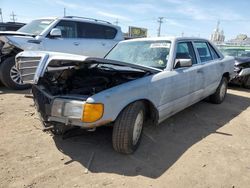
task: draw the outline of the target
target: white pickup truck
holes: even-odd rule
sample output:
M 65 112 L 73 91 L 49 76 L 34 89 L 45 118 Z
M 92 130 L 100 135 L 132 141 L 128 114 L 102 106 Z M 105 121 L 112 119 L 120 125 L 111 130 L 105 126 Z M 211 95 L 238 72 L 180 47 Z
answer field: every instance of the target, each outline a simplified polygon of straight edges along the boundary
M 25 89 L 30 86 L 23 83 L 19 73 L 15 66 L 15 58 L 16 54 L 22 51 L 39 50 L 46 51 L 61 52 L 82 55 L 97 57 L 104 57 L 104 55 L 120 41 L 123 40 L 123 35 L 120 27 L 105 21 L 89 18 L 66 16 L 68 17 L 56 18 L 46 18 L 34 20 L 30 23 L 24 26 L 17 31 L 5 32 L 0 32 L 0 81 L 6 86 L 13 89 Z

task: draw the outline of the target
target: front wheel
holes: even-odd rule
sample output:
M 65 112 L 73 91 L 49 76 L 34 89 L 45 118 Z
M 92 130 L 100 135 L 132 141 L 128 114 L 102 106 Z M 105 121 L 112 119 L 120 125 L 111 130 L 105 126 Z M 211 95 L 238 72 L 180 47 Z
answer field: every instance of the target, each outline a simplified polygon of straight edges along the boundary
M 243 80 L 243 87 L 249 89 L 250 89 L 250 75 L 246 76 L 245 76 Z
M 118 152 L 126 154 L 130 154 L 134 152 L 137 148 L 140 142 L 142 130 L 143 128 L 145 117 L 145 107 L 143 102 L 139 101 L 131 104 L 124 109 L 118 117 L 114 125 L 112 138 L 113 148 Z
M 20 72 L 17 69 L 15 65 L 15 57 L 10 57 L 6 59 L 5 59 L 2 63 L 0 67 L 0 78 L 3 84 L 7 87 L 12 89 L 23 90 L 21 89 L 26 89 L 30 88 L 30 85 L 28 84 L 24 84 L 21 78 Z
M 212 103 L 219 104 L 223 102 L 225 98 L 227 92 L 228 80 L 226 77 L 222 77 L 221 81 L 217 89 L 216 88 L 216 92 L 210 96 L 210 100 Z

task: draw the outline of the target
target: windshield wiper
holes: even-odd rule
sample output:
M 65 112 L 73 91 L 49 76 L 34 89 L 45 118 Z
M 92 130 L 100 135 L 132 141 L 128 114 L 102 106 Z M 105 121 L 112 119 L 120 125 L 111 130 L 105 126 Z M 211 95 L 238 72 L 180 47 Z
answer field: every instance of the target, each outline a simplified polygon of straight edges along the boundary
M 111 70 L 116 70 L 114 71 L 118 70 L 112 67 L 102 65 L 100 66 L 98 67 L 100 68 L 105 69 L 108 70 L 106 69 Z

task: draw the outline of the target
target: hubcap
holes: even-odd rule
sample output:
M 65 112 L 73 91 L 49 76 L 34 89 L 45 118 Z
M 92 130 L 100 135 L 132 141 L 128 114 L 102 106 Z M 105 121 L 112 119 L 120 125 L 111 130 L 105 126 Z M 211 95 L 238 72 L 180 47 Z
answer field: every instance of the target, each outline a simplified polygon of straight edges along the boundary
M 222 85 L 221 84 L 220 93 L 220 98 L 223 99 L 226 93 L 226 84 L 224 81 Z
M 142 129 L 143 123 L 143 119 L 144 119 L 143 115 L 143 111 L 141 110 L 138 114 L 135 121 L 133 132 L 133 145 L 136 145 L 140 137 Z
M 15 66 L 13 66 L 10 71 L 10 76 L 13 82 L 14 82 L 19 85 L 23 85 L 23 84 L 20 73 Z

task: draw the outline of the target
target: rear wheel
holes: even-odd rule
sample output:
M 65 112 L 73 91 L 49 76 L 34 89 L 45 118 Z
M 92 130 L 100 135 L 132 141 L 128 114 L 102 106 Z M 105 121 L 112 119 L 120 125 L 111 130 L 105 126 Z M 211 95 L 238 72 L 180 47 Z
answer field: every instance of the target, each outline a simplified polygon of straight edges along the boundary
M 15 57 L 10 57 L 6 59 L 2 62 L 0 69 L 0 78 L 3 84 L 7 87 L 12 89 L 23 90 L 21 89 L 26 89 L 30 88 L 30 86 L 29 84 L 25 84 L 22 82 L 20 73 L 17 69 L 15 65 Z
M 227 90 L 228 82 L 227 78 L 226 77 L 222 77 L 221 81 L 216 91 L 213 95 L 210 96 L 210 100 L 212 103 L 219 104 L 223 102 L 225 98 Z
M 145 107 L 143 102 L 139 101 L 134 103 L 133 103 L 126 107 L 120 114 L 115 122 L 113 130 L 112 141 L 114 150 L 118 152 L 126 154 L 130 154 L 134 152 L 137 148 L 140 142 L 142 130 L 143 128 L 145 117 Z

